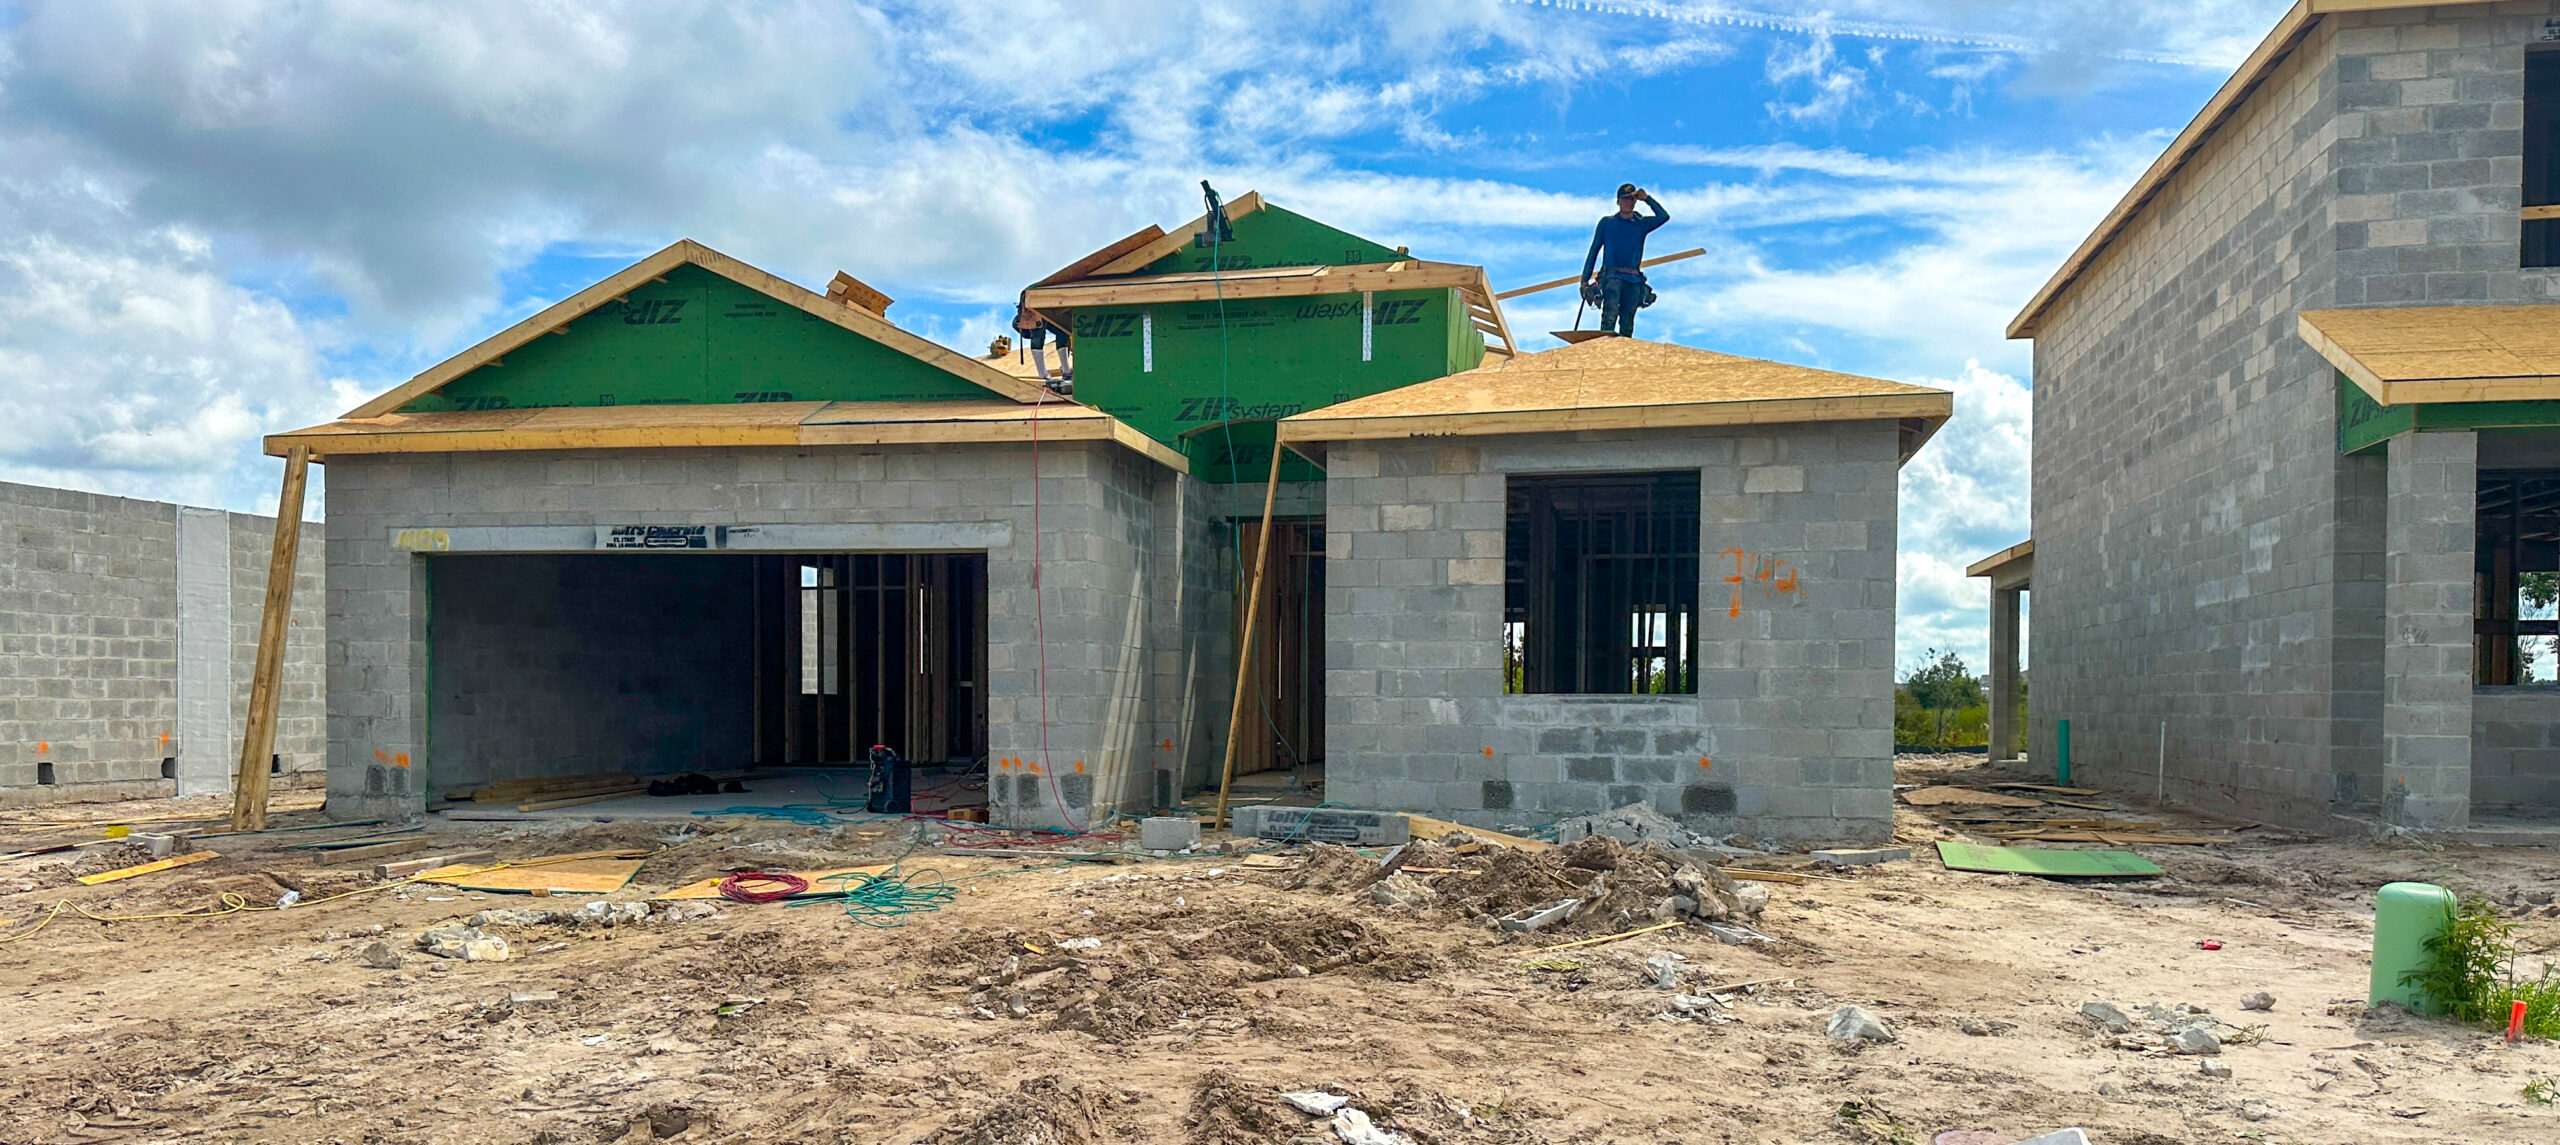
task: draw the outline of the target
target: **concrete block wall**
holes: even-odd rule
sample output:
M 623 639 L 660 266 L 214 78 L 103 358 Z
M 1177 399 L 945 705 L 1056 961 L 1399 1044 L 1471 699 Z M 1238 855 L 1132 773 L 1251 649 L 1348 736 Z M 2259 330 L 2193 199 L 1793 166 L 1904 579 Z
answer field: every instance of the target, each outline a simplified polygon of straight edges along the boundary
M 2046 313 L 2036 333 L 2033 504 L 2037 564 L 2031 616 L 2030 756 L 2053 759 L 2055 721 L 2072 721 L 2075 780 L 2149 791 L 2166 729 L 2166 787 L 2172 800 L 2289 821 L 2324 820 L 2333 801 L 2375 798 L 2380 782 L 2380 512 L 2366 500 L 2380 487 L 2375 459 L 2340 457 L 2335 445 L 2333 372 L 2295 334 L 2295 311 L 2334 304 L 2339 223 L 2334 152 L 2353 128 L 2339 116 L 2335 18 L 2323 20 Z
M 119 798 L 229 790 L 246 708 L 273 526 L 270 518 L 0 482 L 0 803 Z M 323 760 L 316 681 L 322 645 L 319 579 L 325 556 L 315 527 L 306 531 L 297 581 L 301 593 L 290 630 L 276 750 L 288 774 L 316 773 Z M 165 775 L 164 760 L 193 783 Z
M 2325 17 L 2336 84 L 2334 233 L 2336 246 L 2335 306 L 2542 302 L 2559 296 L 2560 272 L 2519 268 L 2522 194 L 2524 54 L 2560 6 L 2542 1 L 2339 14 Z
M 1537 821 L 1641 801 L 1704 830 L 1788 839 L 1881 840 L 1890 834 L 1898 431 L 1890 422 L 1344 444 L 1327 452 L 1327 797 L 1357 806 L 1418 810 L 1480 824 Z M 1507 481 L 1513 475 L 1694 469 L 1701 473 L 1703 627 L 1696 696 L 1505 695 L 1502 639 Z M 1793 591 L 1777 591 L 1753 574 L 1765 562 L 1793 571 Z
M 2547 687 L 2491 687 L 2476 690 L 2472 697 L 2470 751 L 2470 806 L 2473 814 L 2528 812 L 2548 815 L 2549 808 L 2560 805 L 2560 690 Z
M 1149 579 L 1164 592 L 1150 600 L 1150 641 L 1154 656 L 1156 723 L 1163 730 L 1149 757 L 1159 775 L 1154 794 L 1167 802 L 1217 779 L 1232 703 L 1233 533 L 1217 514 L 1224 489 L 1186 476 L 1169 476 L 1155 506 L 1154 541 L 1149 551 Z
M 2476 528 L 2478 498 L 2477 435 L 2466 431 L 2408 434 L 2387 443 L 2387 568 L 2384 647 L 2386 772 L 2381 805 L 2386 821 L 2411 828 L 2444 829 L 2467 826 L 2473 762 Z
M 426 784 L 395 784 L 383 768 L 434 764 L 426 725 L 429 635 L 425 558 L 393 549 L 393 530 L 632 524 L 948 525 L 958 537 L 999 525 L 1010 539 L 988 549 L 990 799 L 1000 820 L 1025 825 L 1080 826 L 1148 789 L 1146 745 L 1172 736 L 1157 724 L 1147 606 L 1170 593 L 1149 582 L 1147 547 L 1158 500 L 1176 487 L 1169 475 L 1113 444 L 1056 442 L 1038 452 L 1036 535 L 1032 452 L 1023 446 L 965 445 L 748 450 L 699 449 L 528 454 L 347 457 L 331 462 L 328 533 L 330 807 L 335 815 L 412 814 Z M 1033 584 L 1035 534 L 1040 581 L 1036 602 Z

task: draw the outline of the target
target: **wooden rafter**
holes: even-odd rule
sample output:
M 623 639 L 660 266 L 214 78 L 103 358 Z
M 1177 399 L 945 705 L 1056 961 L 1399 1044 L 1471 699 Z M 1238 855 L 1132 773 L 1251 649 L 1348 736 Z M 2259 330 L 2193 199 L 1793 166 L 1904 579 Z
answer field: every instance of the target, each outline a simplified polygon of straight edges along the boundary
M 1203 215 L 1178 231 L 1160 236 L 1088 272 L 1087 277 L 1129 274 L 1135 273 L 1190 244 L 1207 229 L 1208 217 L 1205 211 Z M 1258 191 L 1250 191 L 1224 204 L 1223 213 L 1230 223 L 1263 209 L 1265 205 Z
M 688 239 L 668 247 L 413 377 L 410 381 L 347 412 L 348 419 L 385 415 L 545 334 L 550 333 L 684 264 L 695 265 L 1007 398 L 1026 403 L 1062 400 L 1034 382 L 1012 377 L 979 360 L 903 330 L 879 315 L 835 301 Z

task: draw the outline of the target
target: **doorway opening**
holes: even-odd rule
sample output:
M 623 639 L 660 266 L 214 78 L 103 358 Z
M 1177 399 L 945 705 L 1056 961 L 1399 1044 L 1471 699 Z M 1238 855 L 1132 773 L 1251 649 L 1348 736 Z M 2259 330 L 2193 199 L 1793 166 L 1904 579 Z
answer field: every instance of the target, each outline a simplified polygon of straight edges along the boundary
M 1288 769 L 1303 783 L 1316 780 L 1324 759 L 1324 598 L 1324 525 L 1318 520 L 1285 520 L 1270 523 L 1274 547 L 1263 580 L 1263 597 L 1252 659 L 1241 668 L 1250 676 L 1244 695 L 1250 706 L 1236 750 L 1238 776 Z M 1239 522 L 1242 582 L 1236 586 L 1234 629 L 1240 642 L 1261 528 L 1259 522 Z

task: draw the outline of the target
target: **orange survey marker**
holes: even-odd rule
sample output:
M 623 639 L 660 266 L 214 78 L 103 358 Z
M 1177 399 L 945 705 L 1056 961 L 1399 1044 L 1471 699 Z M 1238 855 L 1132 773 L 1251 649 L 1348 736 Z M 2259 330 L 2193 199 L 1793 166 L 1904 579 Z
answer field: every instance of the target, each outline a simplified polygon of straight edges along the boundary
M 77 877 L 81 884 L 96 885 L 153 873 L 220 857 L 217 851 L 197 851 L 132 867 Z

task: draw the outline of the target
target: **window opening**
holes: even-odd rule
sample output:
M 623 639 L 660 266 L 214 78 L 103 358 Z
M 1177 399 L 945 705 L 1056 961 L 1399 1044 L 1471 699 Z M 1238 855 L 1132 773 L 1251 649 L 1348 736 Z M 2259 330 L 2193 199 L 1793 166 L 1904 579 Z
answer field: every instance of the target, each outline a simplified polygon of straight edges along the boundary
M 1694 694 L 1700 577 L 1699 475 L 1694 471 L 1637 474 L 1513 476 L 1508 483 L 1504 644 L 1507 692 L 1518 694 Z

